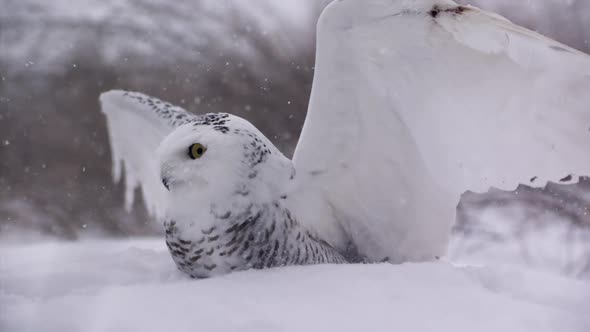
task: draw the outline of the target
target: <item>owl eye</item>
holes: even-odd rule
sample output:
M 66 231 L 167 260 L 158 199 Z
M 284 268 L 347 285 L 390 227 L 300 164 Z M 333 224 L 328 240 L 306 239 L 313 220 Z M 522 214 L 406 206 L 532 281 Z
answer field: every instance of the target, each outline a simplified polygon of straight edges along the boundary
M 194 160 L 200 158 L 206 152 L 207 148 L 201 144 L 199 143 L 195 143 L 190 146 L 188 150 L 189 156 L 190 158 Z

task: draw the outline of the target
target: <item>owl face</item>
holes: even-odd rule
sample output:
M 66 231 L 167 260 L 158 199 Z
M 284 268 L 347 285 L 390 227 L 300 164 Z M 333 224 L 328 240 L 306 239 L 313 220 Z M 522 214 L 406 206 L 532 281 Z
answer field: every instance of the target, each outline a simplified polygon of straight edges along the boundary
M 192 190 L 201 190 L 212 187 L 216 187 L 237 177 L 241 171 L 239 141 L 231 138 L 229 134 L 215 129 L 210 126 L 188 123 L 178 128 L 167 137 L 161 144 L 157 152 L 160 162 L 160 174 L 163 185 L 170 191 L 179 190 L 188 187 Z
M 271 200 L 282 195 L 286 191 L 285 184 L 294 178 L 293 163 L 282 155 L 263 134 L 247 121 L 227 113 L 214 117 L 208 114 L 202 121 L 188 123 L 179 127 L 162 142 L 157 152 L 160 163 L 160 172 L 162 184 L 171 192 L 185 195 L 198 194 L 205 194 L 209 197 L 225 197 L 233 195 L 248 195 L 255 192 Z M 208 115 L 211 119 L 207 120 Z

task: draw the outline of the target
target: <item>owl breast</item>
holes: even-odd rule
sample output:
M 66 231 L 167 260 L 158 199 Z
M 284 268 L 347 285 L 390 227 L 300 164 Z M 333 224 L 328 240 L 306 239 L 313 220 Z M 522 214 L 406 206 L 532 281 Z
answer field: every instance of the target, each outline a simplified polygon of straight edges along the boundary
M 227 216 L 218 217 L 210 228 L 202 229 L 190 228 L 181 232 L 176 221 L 171 220 L 164 223 L 166 234 L 166 243 L 175 263 L 180 270 L 194 278 L 204 278 L 252 268 L 259 269 L 290 265 L 301 265 L 325 263 L 346 263 L 344 257 L 327 243 L 319 239 L 299 224 L 287 209 L 275 202 L 260 209 L 246 217 L 242 216 L 233 220 Z

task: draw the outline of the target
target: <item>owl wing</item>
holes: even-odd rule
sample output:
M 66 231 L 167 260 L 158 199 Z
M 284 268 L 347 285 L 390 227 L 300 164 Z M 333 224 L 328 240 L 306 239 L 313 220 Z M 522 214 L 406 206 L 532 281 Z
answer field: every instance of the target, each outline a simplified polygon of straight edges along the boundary
M 155 98 L 140 93 L 114 90 L 101 94 L 100 101 L 103 112 L 106 116 L 110 143 L 114 181 L 118 183 L 121 179 L 123 169 L 125 174 L 125 203 L 127 210 L 131 209 L 134 199 L 135 188 L 141 187 L 142 192 L 146 207 L 151 214 L 159 217 L 163 216 L 166 201 L 165 196 L 166 191 L 160 180 L 159 167 L 155 151 L 163 139 L 177 127 L 198 117 L 181 108 Z
M 466 190 L 485 191 L 489 188 L 513 189 L 520 183 L 542 187 L 549 181 L 576 182 L 579 175 L 590 175 L 590 56 L 514 24 L 497 15 L 444 0 L 343 0 L 332 3 L 323 13 L 318 24 L 316 68 L 309 110 L 294 157 L 301 189 L 296 199 L 295 210 L 314 204 L 323 212 L 319 218 L 308 217 L 329 241 L 340 247 L 351 240 L 361 253 L 374 260 L 388 259 L 395 261 L 431 259 L 444 253 L 460 196 Z

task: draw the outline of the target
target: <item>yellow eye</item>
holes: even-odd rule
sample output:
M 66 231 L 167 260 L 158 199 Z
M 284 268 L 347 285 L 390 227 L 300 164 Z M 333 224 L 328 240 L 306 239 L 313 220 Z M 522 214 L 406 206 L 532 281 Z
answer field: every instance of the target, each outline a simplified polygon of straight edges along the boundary
M 189 148 L 189 155 L 192 160 L 197 159 L 201 157 L 206 152 L 207 148 L 201 144 L 199 143 L 194 143 L 196 144 L 192 144 Z

